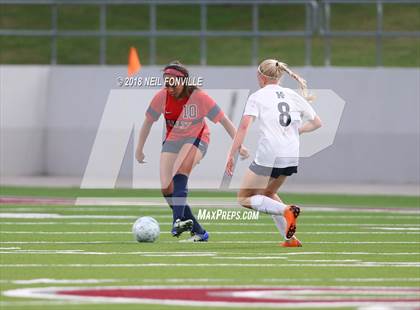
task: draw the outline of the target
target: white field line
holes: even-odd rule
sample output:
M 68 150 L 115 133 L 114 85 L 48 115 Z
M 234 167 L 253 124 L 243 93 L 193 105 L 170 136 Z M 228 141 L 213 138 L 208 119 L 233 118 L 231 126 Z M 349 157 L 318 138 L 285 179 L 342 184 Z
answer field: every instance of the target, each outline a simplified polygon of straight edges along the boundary
M 404 230 L 404 231 L 408 230 L 415 231 L 420 231 L 420 227 L 368 227 L 367 229 L 383 230 L 390 231 L 399 231 Z
M 8 283 L 21 285 L 36 284 L 80 284 L 113 283 L 123 282 L 126 283 L 171 283 L 208 283 L 215 282 L 213 283 L 226 282 L 235 283 L 251 281 L 255 282 L 256 278 L 243 278 L 239 281 L 238 278 L 163 278 L 165 279 L 151 278 L 132 279 L 124 278 L 102 279 L 61 279 L 39 278 L 38 279 L 2 280 L 1 283 Z M 420 278 L 329 278 L 328 281 L 341 282 L 356 282 L 360 283 L 369 282 L 420 282 Z M 300 278 L 296 279 L 286 278 L 261 278 L 257 281 L 271 283 L 283 283 L 287 282 L 291 283 L 308 282 L 324 282 L 326 278 Z
M 82 219 L 86 218 L 93 219 L 137 219 L 137 216 L 129 216 L 107 215 L 65 215 L 46 213 L 0 213 L 0 218 L 5 218 L 28 219 L 47 219 L 51 218 L 58 219 L 56 218 L 75 219 Z M 153 216 L 156 217 L 164 217 L 169 218 L 173 216 Z
M 329 267 L 327 268 L 336 267 L 392 267 L 420 267 L 420 263 L 414 262 L 359 262 L 361 263 L 345 264 L 339 263 L 335 264 L 331 263 L 327 264 L 302 263 L 296 264 L 283 263 L 277 264 L 272 263 L 266 264 L 253 264 L 245 263 L 247 264 L 233 263 L 149 263 L 127 264 L 0 264 L 0 268 L 78 268 L 126 268 L 149 267 L 224 267 L 258 267 L 256 268 L 265 267 Z
M 85 226 L 98 225 L 104 226 L 111 225 L 131 225 L 134 223 L 132 222 L 87 222 L 89 221 L 83 222 L 64 222 L 66 221 L 58 222 L 41 222 L 43 221 L 37 222 L 22 222 L 18 221 L 14 222 L 1 222 L 0 220 L 0 226 L 3 225 L 56 225 L 87 225 Z M 169 225 L 172 223 L 170 222 L 160 222 L 160 224 L 165 225 Z
M 7 205 L 11 204 L 16 205 L 46 205 L 44 204 L 55 206 L 59 205 L 78 206 L 88 206 L 92 207 L 99 206 L 123 206 L 136 208 L 140 206 L 149 207 L 159 207 L 157 206 L 167 207 L 167 203 L 162 196 L 155 197 L 148 196 L 136 197 L 90 197 L 64 198 L 59 199 L 47 197 L 33 197 L 11 196 L 0 196 L 0 203 Z M 216 197 L 212 196 L 196 197 L 193 196 L 188 198 L 189 203 L 193 206 L 197 205 L 198 206 L 216 206 L 227 207 L 231 206 L 235 207 L 239 205 L 237 201 L 236 197 Z M 304 206 L 308 208 L 319 207 L 319 204 L 311 204 L 309 203 Z M 359 205 L 356 207 L 365 209 L 373 207 L 369 205 Z M 340 205 L 339 208 L 354 208 L 354 205 Z M 329 204 L 323 204 L 322 207 L 336 207 L 335 205 Z M 405 207 L 403 206 L 392 206 L 391 208 Z
M 318 242 L 304 242 L 304 244 L 358 244 L 356 245 L 365 244 L 420 244 L 420 241 L 330 241 L 320 241 Z M 268 241 L 260 240 L 262 241 L 248 240 L 243 240 L 239 241 L 212 241 L 209 243 L 231 244 L 245 244 L 249 243 L 254 244 L 259 244 L 263 243 L 268 244 L 274 243 L 276 244 L 280 242 L 278 241 Z M 171 241 L 158 241 L 161 243 L 174 243 Z M 204 247 L 206 243 L 196 243 L 199 244 L 203 244 Z
M 312 226 L 317 227 L 327 227 L 365 227 L 369 229 L 374 228 L 378 229 L 391 230 L 405 229 L 404 227 L 420 229 L 420 224 L 414 223 L 410 224 L 404 223 L 380 224 L 374 223 L 370 224 L 348 223 L 303 223 L 299 223 L 300 227 Z M 79 222 L 67 222 L 63 221 L 49 222 L 23 222 L 19 221 L 11 222 L 4 222 L 0 221 L 0 225 L 59 225 L 87 225 L 85 226 L 98 225 L 104 226 L 111 225 L 115 226 L 119 225 L 124 226 L 134 224 L 131 222 L 93 222 L 89 221 Z M 219 226 L 267 226 L 273 227 L 274 223 L 250 223 L 243 221 L 245 222 L 201 222 L 202 225 L 208 226 L 212 225 Z M 158 224 L 165 225 L 171 225 L 173 222 L 161 222 Z M 385 227 L 378 227 L 380 226 L 387 226 Z M 391 227 L 394 225 L 395 227 Z
M 252 259 L 259 259 L 262 257 L 260 253 L 228 252 L 210 252 L 206 251 L 182 252 L 148 252 L 144 251 L 124 252 L 95 252 L 78 249 L 68 250 L 69 249 L 59 250 L 21 250 L 18 249 L 6 251 L 4 250 L 0 252 L 2 254 L 50 254 L 79 255 L 133 255 L 147 257 L 169 257 L 167 256 L 176 257 L 194 256 L 205 257 L 216 257 L 221 259 L 229 257 L 222 255 L 246 255 L 247 258 Z M 265 252 L 266 257 L 285 259 L 289 256 L 312 255 L 336 255 L 356 255 L 358 256 L 363 255 L 386 256 L 419 256 L 420 252 L 405 252 L 383 253 L 359 252 L 290 252 L 282 253 L 277 252 L 269 253 Z M 241 256 L 234 256 L 235 258 Z
M 64 206 L 61 205 L 57 206 L 28 206 L 20 207 L 0 206 L 1 211 L 22 212 L 43 212 L 52 210 L 59 211 L 81 211 L 116 212 L 136 212 L 140 211 L 145 212 L 167 212 L 171 210 L 166 203 L 163 209 L 163 205 L 152 207 L 134 207 L 124 206 L 108 207 L 104 206 L 92 207 L 84 206 L 86 207 Z M 325 206 L 323 207 L 302 207 L 306 211 L 313 212 L 324 211 L 355 212 L 359 210 L 364 213 L 369 212 L 397 212 L 420 213 L 416 208 L 405 208 L 401 210 L 397 210 L 394 208 L 386 209 L 388 208 L 371 208 L 367 209 L 350 207 L 333 207 Z M 205 207 L 209 207 L 209 209 L 214 209 L 218 207 L 225 209 L 246 210 L 237 205 L 231 205 L 231 208 L 226 208 L 226 206 L 209 203 L 201 207 L 194 205 L 194 209 L 205 209 Z
M 72 300 L 57 301 L 51 300 L 46 300 L 44 301 L 0 301 L 0 309 L 3 309 L 3 307 L 16 307 L 23 308 L 35 306 L 50 307 L 62 306 L 75 305 L 80 305 L 88 303 L 91 304 L 100 304 L 100 302 L 97 303 L 91 302 Z
M 93 252 L 85 251 L 81 252 L 76 250 L 16 250 L 14 251 L 0 251 L 0 254 L 11 254 L 15 255 L 17 254 L 21 255 L 24 254 L 50 255 L 58 255 L 56 254 L 65 255 L 115 255 L 119 256 L 124 255 L 132 255 L 146 257 L 184 257 L 185 259 L 186 254 L 145 254 L 141 252 L 129 252 L 125 253 L 117 252 Z M 217 254 L 211 253 L 190 253 L 187 257 L 211 257 Z
M 114 283 L 120 281 L 117 279 L 57 279 L 39 278 L 41 279 L 20 280 L 16 280 L 10 281 L 11 283 L 16 284 L 26 285 L 31 284 L 91 284 L 110 283 Z
M 273 256 L 258 256 L 254 257 L 244 256 L 223 256 L 225 257 L 219 256 L 221 257 L 211 257 L 214 259 L 218 259 L 225 260 L 223 259 L 232 260 L 276 260 L 274 259 L 282 260 L 287 259 L 287 262 L 309 262 L 313 263 L 320 262 L 325 262 L 344 263 L 348 263 L 346 262 L 353 263 L 357 262 L 361 263 L 363 262 L 362 260 L 354 259 L 339 259 L 333 260 L 335 259 L 323 260 L 309 259 L 307 260 L 291 259 L 287 257 Z
M 128 235 L 133 233 L 130 231 L 76 231 L 78 232 L 60 231 L 0 231 L 0 234 L 25 234 L 58 235 Z M 368 235 L 376 234 L 383 235 L 401 235 L 399 234 L 408 235 L 420 235 L 420 232 L 411 232 L 395 231 L 391 232 L 387 231 L 383 232 L 366 232 L 344 231 L 319 231 L 301 232 L 300 230 L 299 235 L 305 234 L 316 235 L 345 235 L 349 234 L 358 235 Z M 253 235 L 257 234 L 270 235 L 279 235 L 278 232 L 251 231 L 210 231 L 209 234 L 220 235 Z M 161 232 L 161 234 L 170 234 L 170 232 Z
M 93 222 L 91 221 L 73 222 L 58 221 L 54 222 L 44 222 L 40 221 L 36 222 L 23 222 L 19 221 L 9 222 L 4 222 L 0 221 L 0 225 L 64 225 L 62 224 L 69 225 L 132 225 L 132 222 Z M 420 224 L 414 223 L 391 223 L 387 224 L 373 223 L 370 224 L 362 223 L 300 223 L 299 226 L 318 226 L 325 227 L 323 226 L 336 227 L 350 227 L 354 226 L 367 227 L 372 227 L 387 226 L 384 228 L 394 228 L 390 226 L 394 226 L 415 227 L 420 227 Z M 244 221 L 244 222 L 200 222 L 204 225 L 236 226 L 273 226 L 273 223 L 248 223 Z M 168 225 L 172 224 L 172 222 L 159 222 L 163 225 Z
M 128 212 L 132 213 L 137 212 L 155 212 L 162 213 L 170 211 L 169 207 L 166 209 L 162 209 L 164 208 L 146 210 L 142 208 L 138 210 L 135 210 L 131 208 L 120 207 L 116 208 L 77 208 L 69 206 L 67 207 L 55 207 L 50 206 L 46 207 L 24 207 L 10 208 L 0 207 L 1 212 L 52 212 L 50 211 L 58 212 Z
M 155 209 L 151 208 L 146 209 L 140 208 L 136 210 L 132 208 L 121 207 L 111 208 L 102 207 L 95 208 L 67 207 L 56 207 L 52 206 L 40 207 L 25 207 L 9 208 L 5 207 L 1 208 L 2 212 L 17 212 L 15 213 L 23 212 L 48 212 L 52 210 L 56 212 L 68 212 L 66 211 L 75 212 L 137 212 L 169 212 L 170 210 L 166 204 L 167 209 L 155 207 Z M 359 208 L 323 207 L 307 207 L 303 209 L 305 213 L 321 212 L 360 213 L 383 213 L 398 214 L 415 215 L 420 216 L 420 211 L 415 208 L 394 209 L 380 208 L 371 208 L 367 209 Z M 206 204 L 208 205 L 202 205 L 202 209 L 216 209 L 218 207 L 221 209 L 229 209 L 237 211 L 240 210 L 244 211 L 244 209 L 236 205 L 236 207 L 232 206 L 228 207 L 220 205 Z
M 7 219 L 109 219 L 113 220 L 118 219 L 136 219 L 140 216 L 129 215 L 124 216 L 120 215 L 65 215 L 49 213 L 0 213 L 0 218 Z M 415 215 L 411 214 L 390 216 L 383 216 L 379 215 L 375 216 L 351 215 L 311 215 L 307 218 L 314 219 L 356 219 L 362 219 L 360 220 L 373 219 L 377 220 L 380 219 L 389 219 L 393 220 L 402 219 L 415 219 L 420 216 Z M 153 217 L 160 218 L 172 218 L 172 215 L 153 215 Z
M 371 252 L 302 252 L 264 252 L 264 254 L 274 256 L 284 256 L 307 255 L 372 255 L 378 256 L 406 255 L 420 255 L 420 252 L 383 252 L 379 253 Z M 238 255 L 257 256 L 261 255 L 260 253 L 250 252 L 214 252 L 220 255 Z
M 420 215 L 409 214 L 403 215 L 397 215 L 393 216 L 389 215 L 379 215 L 381 214 L 375 215 L 340 215 L 330 214 L 327 214 L 323 215 L 309 215 L 308 218 L 313 219 L 327 219 L 325 218 L 332 219 L 362 219 L 360 220 L 371 219 L 377 220 L 380 219 L 388 219 L 392 220 L 401 219 L 415 219 L 420 216 Z M 339 212 L 342 213 L 344 212 Z
M 2 241 L 1 244 L 131 244 L 135 241 L 121 241 L 98 240 L 94 241 Z M 365 244 L 420 244 L 420 241 L 330 241 L 321 241 L 319 242 L 304 242 L 304 244 L 354 244 L 358 245 Z M 278 244 L 280 241 L 268 241 L 260 240 L 262 241 L 248 240 L 243 240 L 239 241 L 210 241 L 209 244 L 269 244 Z M 191 243 L 191 245 L 196 246 L 206 246 L 207 243 Z M 159 241 L 156 243 L 160 244 L 161 243 L 174 244 L 174 241 Z M 188 242 L 183 244 L 189 244 Z
M 167 207 L 167 204 L 162 197 L 150 198 L 126 197 L 80 197 L 75 200 L 75 205 L 90 206 L 129 206 L 133 207 L 138 206 L 160 206 Z M 220 197 L 200 197 L 202 198 L 189 197 L 189 203 L 194 206 L 230 207 L 238 207 L 239 205 L 236 198 Z M 319 208 L 318 205 L 309 204 L 305 206 L 309 209 Z M 338 208 L 333 205 L 323 205 L 323 208 L 331 208 L 333 209 Z M 356 209 L 352 206 L 342 205 L 341 208 L 352 209 Z M 361 209 L 373 208 L 369 206 L 360 206 Z

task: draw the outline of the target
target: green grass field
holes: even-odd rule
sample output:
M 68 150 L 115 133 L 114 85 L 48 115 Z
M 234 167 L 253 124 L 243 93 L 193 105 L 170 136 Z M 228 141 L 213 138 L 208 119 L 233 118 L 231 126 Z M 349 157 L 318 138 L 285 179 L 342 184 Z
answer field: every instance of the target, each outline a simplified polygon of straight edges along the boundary
M 292 296 L 306 300 L 333 298 L 339 301 L 332 309 L 359 309 L 362 305 L 359 301 L 368 298 L 389 300 L 383 305 L 392 308 L 391 298 L 407 306 L 407 298 L 415 299 L 419 305 L 420 265 L 420 197 L 313 195 L 282 194 L 287 203 L 300 203 L 303 211 L 299 218 L 297 235 L 303 243 L 303 248 L 283 248 L 278 246 L 280 238 L 271 218 L 261 213 L 259 220 L 209 220 L 202 222 L 211 235 L 210 242 L 197 244 L 182 243 L 170 236 L 171 212 L 160 201 L 140 206 L 130 205 L 73 205 L 68 203 L 79 197 L 101 197 L 107 201 L 136 197 L 145 202 L 159 195 L 155 190 L 96 190 L 2 187 L 1 197 L 16 197 L 23 202 L 2 200 L 0 226 L 1 230 L 0 285 L 2 293 L 14 289 L 48 287 L 139 286 L 243 286 L 281 288 L 294 288 Z M 179 306 L 96 303 L 68 303 L 58 300 L 10 297 L 1 295 L 0 309 L 202 309 L 202 306 Z M 244 211 L 235 205 L 234 193 L 196 191 L 191 194 L 193 211 L 197 214 L 199 209 Z M 133 241 L 131 227 L 136 218 L 146 215 L 156 218 L 160 222 L 161 236 L 154 244 L 141 244 Z M 48 197 L 63 200 L 47 205 L 35 199 Z M 347 288 L 345 290 L 319 293 L 317 288 Z M 350 299 L 357 303 L 351 305 L 340 304 L 340 300 Z M 290 307 L 290 309 L 311 308 L 315 306 L 309 303 L 306 307 Z M 384 293 L 385 287 L 392 291 Z M 354 291 L 358 286 L 364 289 Z M 217 309 L 233 309 L 221 307 Z
M 50 41 L 48 37 L 8 37 L 0 37 L 0 64 L 50 64 Z M 376 66 L 375 38 L 333 38 L 332 43 L 332 66 Z M 51 9 L 45 5 L 0 5 L 0 29 L 51 29 Z M 230 38 L 214 37 L 207 40 L 208 65 L 251 65 L 252 40 L 248 38 L 234 37 Z M 376 4 L 342 4 L 332 6 L 331 15 L 331 30 L 344 31 L 351 30 L 376 31 Z M 305 29 L 305 13 L 303 5 L 261 5 L 259 11 L 260 20 L 259 30 L 274 30 L 293 31 Z M 57 41 L 58 64 L 99 64 L 99 38 L 67 37 L 60 37 Z M 252 10 L 250 5 L 210 5 L 207 12 L 208 18 L 207 26 L 209 30 L 252 30 Z M 196 5 L 157 5 L 157 30 L 200 30 L 200 7 Z M 200 43 L 198 38 L 180 37 L 161 37 L 156 40 L 157 55 L 156 64 L 166 64 L 176 56 L 183 62 L 189 65 L 199 64 Z M 420 67 L 420 40 L 416 38 L 383 38 L 383 66 L 410 67 Z M 113 5 L 108 7 L 106 26 L 108 30 L 148 30 L 150 22 L 149 9 L 147 5 Z M 304 56 L 305 44 L 303 38 L 261 38 L 258 53 L 260 60 L 271 57 L 279 58 L 293 66 L 304 65 Z M 58 22 L 58 30 L 99 30 L 99 5 L 64 5 L 59 7 Z M 420 27 L 420 4 L 384 4 L 384 15 L 383 26 L 385 31 L 418 31 Z M 137 47 L 143 64 L 149 64 L 149 41 L 147 37 L 109 37 L 107 43 L 106 64 L 126 64 L 128 49 L 131 45 Z M 312 66 L 324 66 L 324 40 L 316 35 L 313 40 L 312 53 Z

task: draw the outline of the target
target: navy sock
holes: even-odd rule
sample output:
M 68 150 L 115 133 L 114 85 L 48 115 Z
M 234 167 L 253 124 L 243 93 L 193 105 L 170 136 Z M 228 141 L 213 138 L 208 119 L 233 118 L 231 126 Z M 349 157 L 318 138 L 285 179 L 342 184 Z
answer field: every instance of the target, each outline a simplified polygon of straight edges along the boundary
M 193 214 L 191 209 L 189 205 L 187 204 L 185 205 L 184 214 L 184 218 L 182 219 L 191 219 L 193 222 L 193 226 L 192 231 L 195 233 L 199 234 L 203 234 L 206 232 L 205 231 L 199 223 Z M 168 195 L 164 195 L 164 198 L 172 210 L 173 208 L 173 198 L 172 200 L 173 194 L 166 194 Z
M 193 225 L 192 232 L 196 233 L 197 234 L 204 234 L 205 232 L 205 231 L 195 218 L 189 205 L 186 205 L 184 211 L 184 215 L 186 219 L 190 219 L 193 220 Z
M 172 195 L 172 199 L 173 205 L 172 203 L 173 217 L 174 221 L 178 219 L 183 219 L 184 217 L 184 213 L 186 204 L 186 200 L 188 191 L 187 186 L 188 180 L 188 176 L 183 174 L 176 174 L 173 178 L 174 190 Z

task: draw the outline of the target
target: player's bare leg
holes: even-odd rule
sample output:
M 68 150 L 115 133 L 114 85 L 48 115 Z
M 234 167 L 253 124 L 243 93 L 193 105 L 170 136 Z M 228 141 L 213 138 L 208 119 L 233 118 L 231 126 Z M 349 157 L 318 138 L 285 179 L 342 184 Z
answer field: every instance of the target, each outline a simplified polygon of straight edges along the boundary
M 160 175 L 161 189 L 163 196 L 172 194 L 173 190 L 173 184 L 172 180 L 173 176 L 173 171 L 174 163 L 177 157 L 177 153 L 162 152 L 160 158 Z
M 202 158 L 202 152 L 192 144 L 188 143 L 183 145 L 177 156 L 173 166 L 173 175 L 180 173 L 187 175 L 189 175 L 194 167 L 199 163 Z
M 269 182 L 270 178 L 267 176 L 261 176 L 256 174 L 252 171 L 248 169 L 242 181 L 237 197 L 238 199 L 238 203 L 247 208 L 252 209 L 251 201 L 251 197 L 255 195 L 263 194 L 265 189 Z
M 280 187 L 285 181 L 287 177 L 285 176 L 280 176 L 277 178 L 270 178 L 266 176 L 259 176 L 249 169 L 242 182 L 241 189 L 238 194 L 238 201 L 242 206 L 256 210 L 264 213 L 271 214 L 276 225 L 283 237 L 287 240 L 297 240 L 294 236 L 296 229 L 296 219 L 299 214 L 299 208 L 294 206 L 286 206 L 277 194 L 277 192 Z
M 242 206 L 253 209 L 260 212 L 272 215 L 284 215 L 284 212 L 287 206 L 283 204 L 264 195 L 264 193 L 268 185 L 270 180 L 270 176 L 264 176 L 258 175 L 249 169 L 248 170 L 242 182 L 241 189 L 238 193 L 238 201 Z

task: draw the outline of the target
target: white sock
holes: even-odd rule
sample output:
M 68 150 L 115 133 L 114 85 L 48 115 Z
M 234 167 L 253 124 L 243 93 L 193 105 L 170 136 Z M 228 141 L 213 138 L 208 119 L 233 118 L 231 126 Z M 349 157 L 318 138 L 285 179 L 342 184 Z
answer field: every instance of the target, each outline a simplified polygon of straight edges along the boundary
M 252 209 L 253 209 L 260 212 L 273 215 L 283 215 L 285 210 L 287 206 L 284 204 L 263 195 L 255 195 L 250 197 L 251 205 Z
M 272 215 L 272 217 L 281 235 L 284 239 L 287 239 L 285 234 L 287 223 L 285 218 L 283 217 L 285 216 L 277 215 Z

